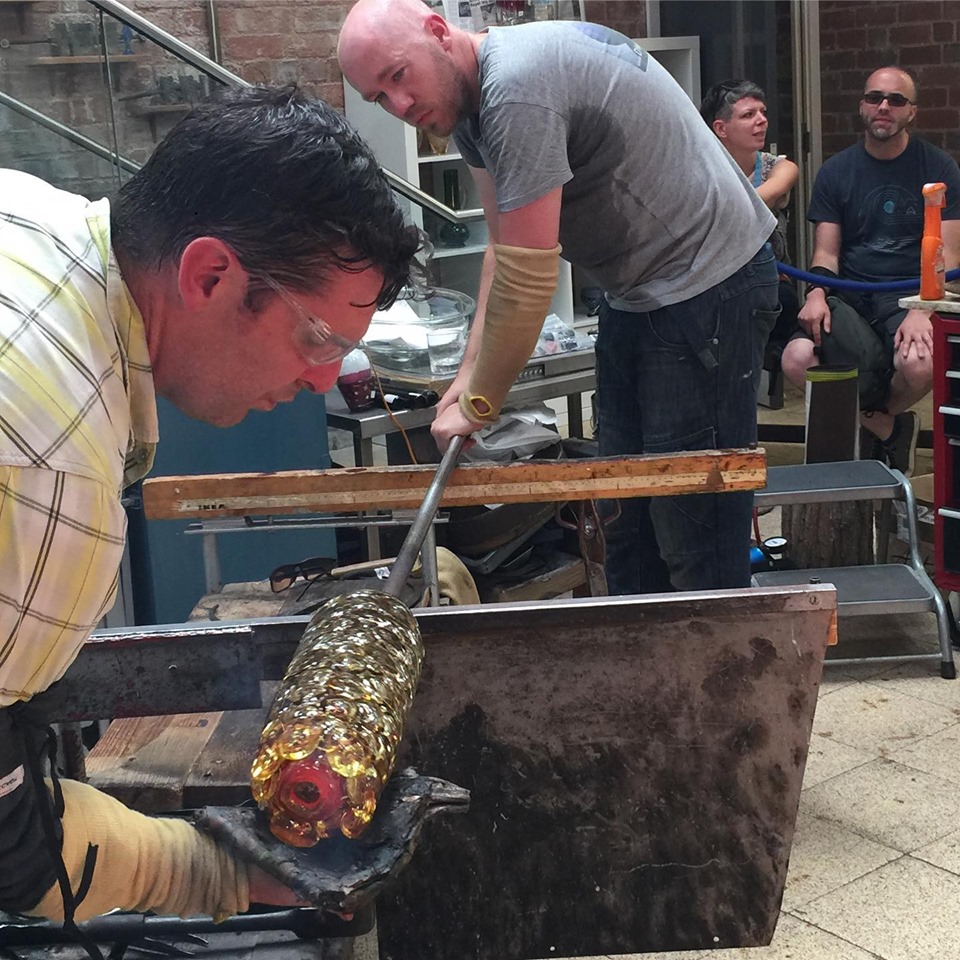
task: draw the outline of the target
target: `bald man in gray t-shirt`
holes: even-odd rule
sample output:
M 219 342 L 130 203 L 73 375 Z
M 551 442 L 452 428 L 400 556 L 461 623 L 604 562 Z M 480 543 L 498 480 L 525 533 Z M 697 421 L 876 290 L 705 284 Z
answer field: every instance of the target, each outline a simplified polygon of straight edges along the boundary
M 776 227 L 775 219 L 708 128 L 670 74 L 644 50 L 611 30 L 587 23 L 552 22 L 491 31 L 479 51 L 481 99 L 479 112 L 460 122 L 453 136 L 468 164 L 486 170 L 494 179 L 498 213 L 518 210 L 558 187 L 563 189 L 559 237 L 566 260 L 589 270 L 618 310 L 647 311 L 692 298 L 730 276 L 750 260 Z
M 756 391 L 765 340 L 778 312 L 777 272 L 767 243 L 776 221 L 670 75 L 643 48 L 608 28 L 580 22 L 544 22 L 469 34 L 453 27 L 416 0 L 361 0 L 349 13 L 340 37 L 340 62 L 347 80 L 366 98 L 415 125 L 439 134 L 452 133 L 474 176 L 491 232 L 473 330 L 461 370 L 439 406 L 433 432 L 441 445 L 495 417 L 509 384 L 528 358 L 555 283 L 558 254 L 588 271 L 605 290 L 597 342 L 598 411 L 600 454 L 613 455 L 747 446 L 756 440 Z M 752 494 L 623 500 L 620 517 L 607 530 L 610 593 L 748 586 Z

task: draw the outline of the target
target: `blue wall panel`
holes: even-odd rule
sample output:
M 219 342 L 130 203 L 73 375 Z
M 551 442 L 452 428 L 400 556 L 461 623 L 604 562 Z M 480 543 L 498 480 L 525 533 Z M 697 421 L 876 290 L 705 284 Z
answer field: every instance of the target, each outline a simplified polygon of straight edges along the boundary
M 151 477 L 180 474 L 197 474 L 327 468 L 329 464 L 324 398 L 302 392 L 291 404 L 281 404 L 269 413 L 253 411 L 241 424 L 229 429 L 219 429 L 188 418 L 163 399 L 159 399 L 160 443 Z M 185 535 L 186 521 L 150 521 L 131 515 L 130 536 L 138 622 L 184 622 L 205 590 L 201 535 Z M 336 556 L 334 533 L 321 530 L 227 533 L 217 538 L 224 583 L 266 579 L 277 565 L 313 556 Z

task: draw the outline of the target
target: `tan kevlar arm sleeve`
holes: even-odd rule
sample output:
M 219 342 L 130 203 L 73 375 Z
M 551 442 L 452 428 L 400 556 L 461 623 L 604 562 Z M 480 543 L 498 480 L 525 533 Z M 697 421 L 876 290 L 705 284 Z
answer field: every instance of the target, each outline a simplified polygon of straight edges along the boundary
M 65 806 L 63 821 L 63 858 L 73 891 L 78 890 L 88 843 L 99 847 L 90 890 L 76 912 L 75 920 L 85 920 L 115 908 L 183 916 L 199 915 L 220 916 L 246 911 L 249 904 L 248 867 L 185 821 L 145 817 L 86 784 L 61 780 Z M 30 913 L 59 921 L 64 918 L 60 887 L 55 884 Z
M 520 371 L 532 354 L 557 284 L 561 246 L 545 250 L 494 244 L 495 270 L 487 302 L 479 351 L 466 391 L 459 398 L 461 411 L 470 420 L 479 423 L 494 421 Z

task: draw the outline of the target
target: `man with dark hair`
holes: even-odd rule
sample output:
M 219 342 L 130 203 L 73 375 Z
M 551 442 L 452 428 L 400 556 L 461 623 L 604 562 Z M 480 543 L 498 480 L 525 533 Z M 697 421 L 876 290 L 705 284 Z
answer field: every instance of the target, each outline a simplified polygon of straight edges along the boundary
M 0 541 L 4 573 L 0 601 L 0 909 L 74 921 L 118 908 L 167 913 L 220 915 L 245 910 L 250 901 L 294 903 L 293 894 L 185 822 L 147 818 L 82 783 L 42 779 L 49 725 L 44 692 L 61 677 L 113 599 L 126 531 L 120 492 L 149 471 L 158 437 L 156 393 L 196 418 L 224 427 L 238 422 L 252 409 L 268 410 L 304 389 L 325 393 L 336 381 L 341 359 L 364 334 L 376 305 L 388 306 L 409 277 L 420 236 L 407 225 L 371 152 L 334 109 L 295 90 L 252 88 L 201 107 L 180 123 L 111 204 L 68 194 L 22 172 L 0 170 L 0 376 L 4 401 L 0 419 Z
M 917 89 L 913 77 L 903 69 L 887 66 L 868 76 L 859 111 L 866 132 L 863 140 L 828 159 L 817 174 L 807 216 L 817 226 L 811 270 L 829 277 L 872 283 L 918 278 L 920 271 L 920 250 L 924 220 L 923 184 L 943 181 L 947 187 L 942 233 L 946 266 L 950 270 L 960 263 L 960 171 L 951 156 L 908 132 L 917 115 Z M 860 330 L 852 339 L 854 348 L 860 342 L 861 425 L 880 443 L 875 455 L 907 474 L 912 472 L 920 417 L 908 409 L 931 390 L 933 379 L 933 349 L 931 317 L 926 311 L 899 309 L 900 293 L 837 291 L 811 284 L 798 318 L 803 330 L 788 343 L 781 358 L 783 373 L 797 385 L 804 386 L 807 368 L 820 362 L 818 350 L 828 346 L 821 339 Z
M 416 127 L 444 135 L 452 132 L 477 184 L 490 233 L 473 326 L 461 369 L 440 404 L 433 431 L 441 446 L 494 420 L 515 377 L 530 356 L 557 282 L 560 254 L 590 273 L 604 289 L 596 353 L 600 453 L 615 455 L 747 446 L 756 440 L 756 399 L 763 345 L 778 313 L 776 269 L 768 243 L 776 221 L 701 120 L 689 98 L 663 67 L 633 41 L 600 25 L 578 22 L 535 22 L 474 35 L 457 29 L 418 0 L 360 0 L 349 12 L 341 31 L 338 54 L 345 77 L 364 97 Z M 748 586 L 752 496 L 749 492 L 622 502 L 620 517 L 607 526 L 607 580 L 611 593 L 624 594 L 671 588 L 687 590 Z

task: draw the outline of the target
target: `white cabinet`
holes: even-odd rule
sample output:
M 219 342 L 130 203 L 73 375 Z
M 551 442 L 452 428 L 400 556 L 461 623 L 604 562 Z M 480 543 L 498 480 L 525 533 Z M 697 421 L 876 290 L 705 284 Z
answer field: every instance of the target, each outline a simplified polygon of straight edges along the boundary
M 700 58 L 700 36 L 687 36 L 685 37 L 668 37 L 634 38 L 635 42 L 641 46 L 670 73 L 698 108 L 701 101 Z

